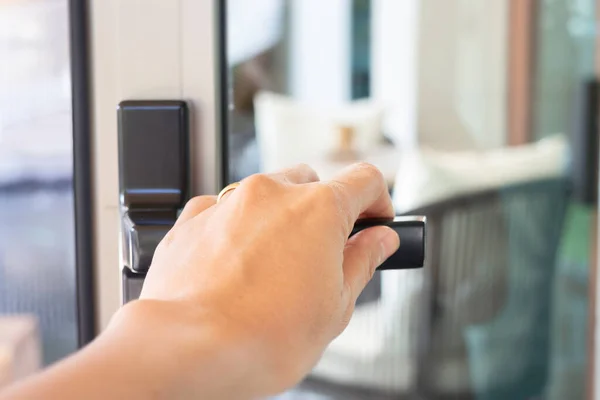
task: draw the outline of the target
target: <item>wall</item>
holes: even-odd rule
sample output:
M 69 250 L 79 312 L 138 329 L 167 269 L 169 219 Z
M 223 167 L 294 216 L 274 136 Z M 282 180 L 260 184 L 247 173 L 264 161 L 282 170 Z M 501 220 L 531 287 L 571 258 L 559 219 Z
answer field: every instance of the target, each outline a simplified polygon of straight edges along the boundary
M 402 150 L 414 147 L 417 143 L 417 100 L 418 63 L 416 58 L 419 53 L 418 44 L 420 4 L 421 0 L 372 0 L 372 31 L 371 40 L 372 62 L 371 93 L 374 99 L 384 104 L 386 111 L 386 117 L 384 121 L 384 130 Z
M 421 144 L 444 149 L 487 148 L 500 146 L 506 143 L 506 123 L 507 69 L 508 11 L 509 1 L 454 0 L 420 0 L 420 13 L 418 55 L 418 136 Z
M 321 106 L 341 105 L 350 100 L 351 96 L 350 64 L 351 58 L 349 37 L 351 26 L 351 0 L 291 0 L 289 4 L 290 28 L 289 63 L 290 71 L 289 94 L 300 101 Z

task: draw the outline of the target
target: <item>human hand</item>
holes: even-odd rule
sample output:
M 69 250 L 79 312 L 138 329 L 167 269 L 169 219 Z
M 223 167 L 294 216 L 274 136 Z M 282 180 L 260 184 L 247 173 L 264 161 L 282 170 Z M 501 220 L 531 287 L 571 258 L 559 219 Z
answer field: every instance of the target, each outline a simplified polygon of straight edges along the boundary
M 395 231 L 383 226 L 367 229 L 348 239 L 357 218 L 393 216 L 394 212 L 385 181 L 377 169 L 367 164 L 358 164 L 343 170 L 333 181 L 319 182 L 314 171 L 304 164 L 276 174 L 258 174 L 245 179 L 238 188 L 228 194 L 217 205 L 214 197 L 204 196 L 192 199 L 186 206 L 176 224 L 157 248 L 139 300 L 132 305 L 133 309 L 143 309 L 147 317 L 137 319 L 141 324 L 145 320 L 205 330 L 210 327 L 211 334 L 230 348 L 243 349 L 230 355 L 243 371 L 231 371 L 231 378 L 252 380 L 254 386 L 248 393 L 273 394 L 291 387 L 305 376 L 317 362 L 325 348 L 348 324 L 357 298 L 379 265 L 398 249 L 399 239 Z M 187 345 L 191 366 L 202 351 Z M 184 346 L 174 339 L 173 346 Z M 161 314 L 169 317 L 154 317 Z

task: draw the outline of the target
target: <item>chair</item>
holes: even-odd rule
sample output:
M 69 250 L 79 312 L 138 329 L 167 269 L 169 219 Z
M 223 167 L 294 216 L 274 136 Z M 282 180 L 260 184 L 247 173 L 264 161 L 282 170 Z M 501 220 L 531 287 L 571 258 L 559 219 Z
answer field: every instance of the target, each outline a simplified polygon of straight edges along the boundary
M 455 196 L 405 213 L 426 215 L 428 219 L 426 267 L 421 271 L 397 271 L 381 275 L 383 297 L 376 303 L 370 303 L 370 307 L 379 306 L 378 313 L 385 315 L 378 319 L 375 312 L 363 318 L 363 337 L 356 336 L 346 344 L 346 349 L 354 342 L 354 354 L 365 359 L 364 365 L 369 366 L 369 349 L 375 341 L 381 341 L 379 361 L 371 363 L 376 372 L 354 365 L 331 347 L 305 387 L 319 388 L 322 393 L 326 381 L 327 393 L 337 393 L 344 398 L 350 398 L 352 393 L 376 389 L 386 398 L 404 398 L 416 395 L 426 399 L 444 398 L 489 400 L 504 399 L 527 399 L 543 393 L 548 378 L 551 300 L 557 252 L 569 191 L 569 182 L 563 177 L 533 180 L 476 193 Z M 386 282 L 397 280 L 396 296 L 386 296 Z M 393 304 L 384 307 L 380 302 L 392 297 Z M 353 380 L 343 375 L 343 371 L 354 374 Z M 394 318 L 401 323 L 388 326 Z M 368 374 L 377 379 L 369 381 Z
M 417 391 L 429 398 L 449 394 L 443 383 L 444 377 L 463 378 L 463 382 L 451 389 L 462 398 L 475 398 L 483 400 L 524 399 L 541 395 L 547 382 L 549 365 L 551 300 L 556 264 L 556 255 L 566 210 L 569 185 L 565 178 L 552 178 L 522 183 L 441 202 L 410 212 L 428 215 L 428 256 L 425 271 L 425 295 L 417 378 Z M 463 360 L 463 374 L 442 369 L 447 359 Z

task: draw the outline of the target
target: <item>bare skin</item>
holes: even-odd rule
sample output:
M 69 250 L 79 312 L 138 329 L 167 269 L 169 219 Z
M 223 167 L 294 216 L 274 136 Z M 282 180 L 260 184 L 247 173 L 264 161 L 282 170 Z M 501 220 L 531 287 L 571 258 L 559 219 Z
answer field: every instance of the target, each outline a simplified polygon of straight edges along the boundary
M 130 399 L 253 399 L 277 394 L 293 386 L 309 373 L 328 344 L 345 329 L 354 309 L 355 301 L 379 265 L 398 249 L 399 239 L 394 231 L 385 227 L 371 228 L 347 239 L 357 218 L 393 216 L 393 209 L 382 174 L 370 165 L 358 164 L 344 170 L 332 181 L 320 182 L 312 169 L 303 165 L 275 174 L 251 176 L 218 203 L 212 195 L 194 198 L 186 206 L 176 224 L 157 249 L 140 298 L 121 308 L 114 316 L 107 330 L 86 348 L 42 373 L 0 394 L 0 399 L 34 398 L 87 399 L 125 398 Z

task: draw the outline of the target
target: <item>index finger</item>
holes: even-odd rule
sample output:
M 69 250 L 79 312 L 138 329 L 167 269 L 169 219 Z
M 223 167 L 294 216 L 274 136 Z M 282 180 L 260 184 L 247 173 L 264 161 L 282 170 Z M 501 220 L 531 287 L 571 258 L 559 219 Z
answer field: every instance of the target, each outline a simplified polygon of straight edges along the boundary
M 394 210 L 391 198 L 389 194 L 387 184 L 382 174 L 377 168 L 370 164 L 364 163 L 358 163 L 350 166 L 344 169 L 331 180 L 324 183 L 333 189 L 340 207 L 345 216 L 347 234 L 349 235 L 355 223 L 358 218 L 389 218 L 394 216 Z

